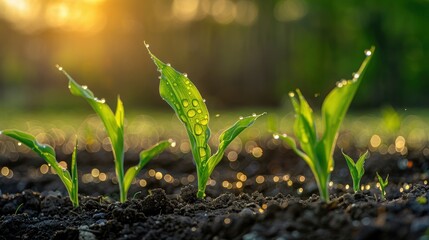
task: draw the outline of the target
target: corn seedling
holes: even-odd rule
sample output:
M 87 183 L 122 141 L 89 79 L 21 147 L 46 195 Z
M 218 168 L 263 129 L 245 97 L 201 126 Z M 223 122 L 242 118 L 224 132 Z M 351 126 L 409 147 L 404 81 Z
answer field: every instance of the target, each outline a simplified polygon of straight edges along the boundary
M 335 144 L 338 134 L 339 128 L 343 119 L 358 88 L 367 66 L 375 49 L 373 47 L 369 50 L 365 50 L 366 57 L 356 74 L 354 72 L 352 80 L 342 80 L 338 82 L 336 87 L 331 91 L 325 99 L 322 106 L 322 119 L 324 131 L 321 137 L 318 138 L 315 123 L 313 117 L 313 111 L 299 89 L 294 92 L 289 93 L 296 115 L 296 119 L 294 125 L 294 132 L 302 150 L 299 149 L 294 139 L 284 134 L 274 134 L 275 139 L 281 138 L 308 164 L 314 175 L 319 189 L 321 200 L 327 202 L 329 201 L 329 195 L 328 184 L 330 180 L 330 175 L 334 168 L 333 153 Z
M 379 187 L 381 194 L 382 201 L 383 200 L 387 199 L 386 198 L 386 188 L 388 184 L 388 181 L 389 175 L 386 176 L 386 179 L 382 180 L 384 179 L 377 173 L 379 172 L 376 172 L 376 175 L 378 179 L 379 183 Z
M 43 144 L 38 143 L 35 137 L 30 134 L 17 130 L 5 130 L 0 133 L 19 141 L 19 143 L 24 145 L 28 147 L 46 161 L 48 165 L 52 167 L 63 183 L 69 195 L 69 197 L 74 207 L 79 207 L 78 194 L 78 185 L 77 164 L 76 157 L 77 147 L 77 143 L 74 149 L 72 156 L 71 167 L 71 172 L 64 168 L 58 163 L 56 159 L 56 155 L 54 150 L 51 146 Z
M 162 141 L 151 148 L 140 152 L 139 157 L 139 162 L 137 165 L 130 167 L 124 174 L 124 108 L 122 102 L 118 95 L 117 102 L 117 106 L 115 114 L 113 112 L 110 107 L 106 104 L 104 99 L 99 99 L 95 97 L 93 93 L 89 90 L 87 86 L 79 85 L 62 67 L 58 66 L 56 67 L 65 74 L 69 81 L 69 85 L 68 86 L 71 93 L 76 96 L 84 98 L 89 104 L 100 118 L 105 128 L 110 140 L 114 157 L 115 171 L 118 181 L 121 202 L 125 202 L 127 199 L 127 194 L 133 180 L 147 163 L 147 162 L 170 146 L 171 141 Z
M 160 78 L 160 84 L 159 89 L 161 97 L 172 107 L 180 121 L 185 125 L 191 145 L 191 149 L 196 166 L 198 179 L 198 187 L 197 198 L 204 198 L 207 181 L 216 166 L 221 160 L 228 145 L 244 130 L 255 122 L 255 120 L 266 113 L 251 115 L 253 116 L 242 117 L 233 125 L 222 133 L 219 138 L 219 146 L 217 152 L 211 156 L 211 149 L 208 143 L 211 132 L 209 126 L 209 113 L 204 100 L 196 87 L 189 79 L 186 74 L 181 73 L 172 68 L 170 64 L 165 64 L 152 54 L 146 44 L 148 50 L 151 57 L 161 74 Z
M 365 172 L 364 167 L 365 159 L 367 158 L 368 152 L 367 150 L 363 155 L 360 156 L 356 163 L 354 162 L 352 158 L 343 152 L 342 153 L 346 160 L 347 166 L 348 166 L 353 183 L 353 188 L 354 192 L 358 192 L 360 189 L 360 183 L 361 179 Z

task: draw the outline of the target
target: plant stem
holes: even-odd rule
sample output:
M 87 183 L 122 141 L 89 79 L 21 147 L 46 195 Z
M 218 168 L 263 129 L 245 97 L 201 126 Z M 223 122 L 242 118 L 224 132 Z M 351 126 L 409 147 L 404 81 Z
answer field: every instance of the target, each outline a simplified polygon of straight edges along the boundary
M 204 198 L 206 194 L 205 193 L 206 188 L 207 180 L 208 177 L 204 176 L 208 174 L 204 174 L 200 173 L 200 171 L 203 172 L 205 171 L 202 169 L 197 169 L 198 187 L 197 198 L 201 199 L 205 199 Z
M 328 175 L 326 179 L 324 179 L 320 177 L 316 177 L 316 181 L 319 189 L 320 197 L 322 202 L 328 202 L 330 201 L 329 194 L 329 189 L 328 184 L 330 177 L 330 175 Z M 315 176 L 317 176 L 316 174 Z

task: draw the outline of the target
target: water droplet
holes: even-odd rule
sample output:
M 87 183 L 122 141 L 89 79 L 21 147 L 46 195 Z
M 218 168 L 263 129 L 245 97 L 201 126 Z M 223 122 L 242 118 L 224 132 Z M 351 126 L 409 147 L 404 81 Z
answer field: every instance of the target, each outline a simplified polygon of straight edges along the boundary
M 71 85 L 69 83 L 68 88 L 71 89 Z
M 256 113 L 252 113 L 252 117 L 256 117 L 258 115 Z
M 244 119 L 241 115 L 239 118 L 239 120 L 243 120 Z
M 281 137 L 277 134 L 273 134 L 273 138 L 275 139 L 279 139 Z
M 63 67 L 61 67 L 61 66 L 57 64 L 56 66 L 59 71 L 63 71 Z
M 165 64 L 170 67 L 172 65 L 169 63 Z
M 187 113 L 188 117 L 194 117 L 196 115 L 196 111 L 194 109 L 190 109 Z
M 195 124 L 194 129 L 195 134 L 199 136 L 200 135 L 203 133 L 203 129 L 201 125 L 199 124 Z
M 183 73 L 184 78 L 185 77 L 188 77 L 188 74 L 187 73 Z
M 288 135 L 284 133 L 284 134 L 281 135 L 286 138 L 287 136 Z
M 353 73 L 353 78 L 355 79 L 359 78 L 360 75 L 357 73 Z
M 149 48 L 150 45 L 146 43 L 145 42 L 145 47 L 148 48 Z
M 206 155 L 206 150 L 202 147 L 200 147 L 199 150 L 200 157 L 205 157 Z
M 88 87 L 86 85 L 82 85 L 82 88 L 86 90 Z
M 98 100 L 98 102 L 103 103 L 107 102 L 106 101 L 103 97 L 102 99 Z
M 197 110 L 198 113 L 202 113 L 202 110 L 200 109 Z
M 208 119 L 203 119 L 203 121 L 202 119 L 200 123 L 203 125 L 207 125 L 208 123 Z
M 183 107 L 188 107 L 189 105 L 189 104 L 188 100 L 184 99 L 183 101 L 182 99 L 182 103 Z
M 367 49 L 367 50 L 364 51 L 365 55 L 367 56 L 371 56 L 372 54 L 372 52 L 371 51 Z
M 2 131 L 0 131 L 0 135 L 2 135 Z
M 192 101 L 192 105 L 195 107 L 197 107 L 199 104 L 198 100 L 194 99 Z
M 160 80 L 163 78 L 160 76 L 157 78 Z
M 136 165 L 135 170 L 138 171 L 138 166 L 137 167 Z
M 168 143 L 169 142 L 171 147 L 175 147 L 177 143 L 175 143 L 177 142 L 172 139 L 168 139 Z
M 206 99 L 203 99 L 204 104 L 206 101 Z
M 336 85 L 338 88 L 342 88 L 343 86 L 342 82 L 337 82 Z
M 291 92 L 289 92 L 289 97 L 294 97 L 295 95 L 295 93 Z
M 17 145 L 20 146 L 23 144 L 20 142 L 18 142 Z
M 220 117 L 220 114 L 216 114 L 215 117 Z

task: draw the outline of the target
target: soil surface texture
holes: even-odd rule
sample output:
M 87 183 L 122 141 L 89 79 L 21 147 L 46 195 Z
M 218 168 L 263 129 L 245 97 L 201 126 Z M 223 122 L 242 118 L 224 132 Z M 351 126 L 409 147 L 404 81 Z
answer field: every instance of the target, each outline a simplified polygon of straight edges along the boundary
M 350 175 L 339 152 L 334 155 L 338 163 L 332 175 L 331 191 L 331 202 L 325 203 L 320 201 L 314 179 L 308 167 L 289 150 L 282 147 L 264 149 L 263 157 L 256 159 L 247 154 L 239 154 L 235 161 L 224 159 L 212 176 L 211 185 L 207 185 L 207 197 L 202 200 L 196 198 L 196 180 L 195 169 L 190 155 L 177 156 L 167 152 L 150 162 L 141 173 L 131 188 L 126 203 L 118 203 L 118 190 L 114 178 L 110 153 L 89 154 L 84 152 L 78 154 L 80 206 L 74 209 L 58 177 L 51 173 L 41 174 L 42 159 L 32 156 L 21 156 L 16 159 L 0 159 L 0 168 L 6 166 L 13 173 L 13 177 L 0 176 L 0 239 L 156 239 L 332 239 L 410 239 L 429 240 L 429 208 L 428 161 L 422 154 L 410 152 L 407 156 L 372 153 L 366 164 L 366 172 L 362 181 L 363 190 L 353 194 Z M 376 170 L 383 176 L 390 175 L 386 199 L 382 200 L 375 176 Z M 100 172 L 105 173 L 108 180 L 99 181 Z M 129 153 L 126 159 L 135 159 L 137 154 Z M 136 163 L 132 160 L 128 160 L 127 167 Z M 359 156 L 357 149 L 352 156 Z M 58 158 L 69 159 L 69 155 Z M 94 175 L 94 165 L 97 169 Z

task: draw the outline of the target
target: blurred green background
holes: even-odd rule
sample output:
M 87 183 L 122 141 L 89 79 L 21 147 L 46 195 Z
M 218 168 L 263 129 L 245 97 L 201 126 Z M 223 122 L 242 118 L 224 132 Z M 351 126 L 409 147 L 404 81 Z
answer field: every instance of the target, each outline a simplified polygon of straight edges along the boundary
M 359 1 L 295 0 L 129 0 L 123 1 L 103 0 L 0 0 L 0 109 L 30 110 L 75 108 L 84 106 L 77 99 L 69 95 L 65 77 L 56 70 L 55 65 L 60 63 L 79 83 L 88 85 L 98 97 L 104 97 L 111 103 L 119 93 L 127 108 L 169 108 L 158 95 L 158 74 L 143 45 L 144 40 L 150 44 L 152 50 L 158 57 L 171 64 L 179 71 L 188 73 L 189 77 L 199 88 L 209 107 L 221 109 L 236 107 L 283 107 L 288 92 L 298 87 L 316 104 L 320 104 L 323 98 L 340 78 L 350 78 L 353 71 L 357 69 L 364 57 L 363 51 L 373 45 L 377 46 L 376 52 L 353 105 L 353 109 L 368 109 L 388 105 L 399 108 L 427 107 L 429 102 L 426 98 L 429 85 L 429 69 L 427 65 L 429 53 L 429 32 L 426 27 L 429 20 L 429 0 L 365 0 Z

